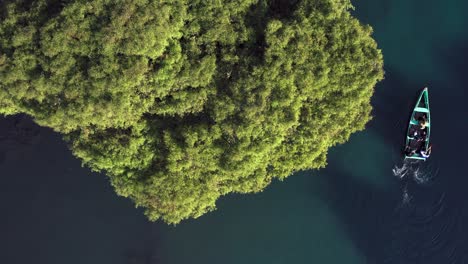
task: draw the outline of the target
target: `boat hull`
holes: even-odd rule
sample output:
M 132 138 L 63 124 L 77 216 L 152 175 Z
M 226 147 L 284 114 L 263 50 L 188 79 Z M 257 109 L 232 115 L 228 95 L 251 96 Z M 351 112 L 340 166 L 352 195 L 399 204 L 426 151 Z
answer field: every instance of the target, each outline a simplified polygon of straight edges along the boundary
M 430 144 L 430 138 L 431 122 L 429 102 L 428 88 L 424 88 L 419 96 L 411 115 L 407 131 L 406 137 L 405 152 L 408 149 L 416 151 L 412 154 L 406 153 L 405 154 L 405 159 L 426 160 L 427 158 L 423 156 L 420 152 L 421 149 L 428 149 Z M 419 123 L 420 119 L 426 119 L 426 128 L 422 130 Z M 421 132 L 425 133 L 424 137 L 420 136 Z

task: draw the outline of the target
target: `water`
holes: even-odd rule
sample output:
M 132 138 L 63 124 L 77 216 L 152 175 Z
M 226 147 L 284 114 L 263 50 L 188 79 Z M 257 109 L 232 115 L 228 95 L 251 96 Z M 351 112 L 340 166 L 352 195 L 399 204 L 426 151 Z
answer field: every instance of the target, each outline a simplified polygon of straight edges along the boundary
M 378 85 L 373 101 L 374 118 L 366 131 L 353 135 L 348 143 L 330 151 L 328 168 L 320 171 L 300 172 L 282 182 L 275 182 L 262 193 L 250 195 L 230 195 L 219 200 L 217 211 L 174 227 L 158 223 L 148 223 L 142 215 L 128 200 L 116 197 L 105 178 L 80 166 L 80 162 L 73 158 L 59 136 L 46 129 L 38 128 L 25 119 L 4 119 L 0 121 L 0 176 L 0 263 L 77 264 L 145 264 L 252 263 L 259 264 L 301 263 L 346 264 L 363 263 L 413 264 L 424 263 L 468 263 L 468 182 L 467 163 L 463 155 L 468 146 L 465 134 L 468 124 L 466 105 L 468 74 L 468 20 L 464 18 L 468 4 L 460 1 L 384 0 L 380 1 L 362 0 L 355 3 L 357 17 L 374 27 L 374 36 L 384 52 L 386 79 Z M 426 163 L 403 163 L 399 154 L 408 115 L 420 88 L 429 85 L 433 125 L 432 129 L 433 155 Z

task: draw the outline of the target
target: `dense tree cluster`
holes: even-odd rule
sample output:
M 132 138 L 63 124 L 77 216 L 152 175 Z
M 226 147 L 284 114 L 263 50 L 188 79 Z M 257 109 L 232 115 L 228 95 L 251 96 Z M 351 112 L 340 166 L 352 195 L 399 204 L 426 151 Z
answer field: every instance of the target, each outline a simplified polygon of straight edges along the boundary
M 232 192 L 244 193 L 261 191 L 275 178 L 283 179 L 295 171 L 323 167 L 326 163 L 327 150 L 332 146 L 346 141 L 353 132 L 363 129 L 370 117 L 370 100 L 375 84 L 383 77 L 382 56 L 371 36 L 371 28 L 360 24 L 349 12 L 351 6 L 348 0 L 220 0 L 214 1 L 192 0 L 97 0 L 93 1 L 71 0 L 7 0 L 0 3 L 0 114 L 28 113 L 39 123 L 64 134 L 73 152 L 94 170 L 106 172 L 118 194 L 132 199 L 137 205 L 145 208 L 147 216 L 152 220 L 161 218 L 170 223 L 176 223 L 186 218 L 197 217 L 215 208 L 215 202 L 222 195 Z

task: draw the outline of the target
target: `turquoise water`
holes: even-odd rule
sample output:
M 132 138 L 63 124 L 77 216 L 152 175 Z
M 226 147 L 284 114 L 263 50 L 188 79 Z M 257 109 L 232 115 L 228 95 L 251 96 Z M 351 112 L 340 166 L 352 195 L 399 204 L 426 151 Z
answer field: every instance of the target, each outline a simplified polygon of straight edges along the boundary
M 378 86 L 373 100 L 374 118 L 366 131 L 352 136 L 350 142 L 331 150 L 326 170 L 299 173 L 283 182 L 276 182 L 263 193 L 249 196 L 230 196 L 219 202 L 218 211 L 195 221 L 190 221 L 162 231 L 163 263 L 461 263 L 468 263 L 466 242 L 465 209 L 463 191 L 459 193 L 456 187 L 468 182 L 455 174 L 467 176 L 461 155 L 462 151 L 453 144 L 453 136 L 463 138 L 463 130 L 468 128 L 465 105 L 467 89 L 463 86 L 468 77 L 464 74 L 468 57 L 468 20 L 464 18 L 468 3 L 462 4 L 458 1 L 366 1 L 355 2 L 355 14 L 364 22 L 373 26 L 375 37 L 384 54 L 386 77 Z M 431 160 L 423 165 L 414 165 L 402 179 L 391 170 L 403 167 L 399 153 L 409 112 L 419 91 L 425 86 L 429 86 L 433 113 L 433 134 L 434 154 Z M 466 148 L 466 140 L 460 140 L 457 144 Z
M 340 167 L 339 172 L 329 169 L 318 172 L 301 172 L 282 182 L 276 182 L 263 193 L 252 195 L 233 195 L 222 199 L 216 212 L 196 220 L 185 222 L 180 225 L 162 230 L 163 263 L 317 263 L 365 263 L 365 256 L 353 239 L 348 221 L 342 213 L 353 213 L 353 206 L 361 207 L 369 195 L 373 192 L 392 196 L 391 192 L 398 193 L 398 185 L 394 177 L 379 177 L 391 171 L 391 166 L 386 169 L 376 166 L 368 166 L 368 164 L 385 161 L 385 156 L 379 155 L 390 152 L 376 136 L 370 132 L 355 135 L 350 143 L 335 150 L 331 154 L 329 166 Z M 371 149 L 362 155 L 355 155 L 356 150 L 365 147 Z M 370 212 L 365 212 L 372 219 L 379 218 Z M 341 209 L 347 212 L 337 212 L 337 207 L 349 207 Z M 341 173 L 347 175 L 341 180 Z
M 174 227 L 158 223 L 148 223 L 139 210 L 135 210 L 128 200 L 116 197 L 103 175 L 91 173 L 72 157 L 58 136 L 46 129 L 39 129 L 26 119 L 1 119 L 0 170 L 3 181 L 0 185 L 0 263 L 72 264 L 76 263 L 117 264 L 168 264 L 253 263 L 257 264 L 306 263 L 334 264 L 375 263 L 468 263 L 468 187 L 467 166 L 463 154 L 468 147 L 464 132 L 468 127 L 466 104 L 468 75 L 468 19 L 464 19 L 468 4 L 453 0 L 441 1 L 404 0 L 380 1 L 362 0 L 355 3 L 355 14 L 364 22 L 373 26 L 375 37 L 384 54 L 386 77 L 377 87 L 373 100 L 374 118 L 365 131 L 353 135 L 349 142 L 330 151 L 328 166 L 325 170 L 300 172 L 282 182 L 276 181 L 262 193 L 249 195 L 230 195 L 219 200 L 217 211 Z M 409 112 L 420 89 L 429 85 L 433 124 L 432 137 L 434 154 L 428 162 L 405 168 L 399 153 Z M 26 133 L 26 142 L 16 135 Z

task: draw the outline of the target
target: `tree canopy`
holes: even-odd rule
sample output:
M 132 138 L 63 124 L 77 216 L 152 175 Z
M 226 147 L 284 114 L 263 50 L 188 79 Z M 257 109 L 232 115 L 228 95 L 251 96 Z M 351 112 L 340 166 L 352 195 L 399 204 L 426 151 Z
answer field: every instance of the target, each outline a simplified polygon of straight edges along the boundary
M 383 76 L 382 55 L 371 35 L 371 27 L 360 24 L 348 11 L 352 6 L 348 0 L 220 0 L 214 1 L 190 0 L 97 0 L 93 1 L 75 0 L 66 1 L 46 0 L 8 0 L 0 2 L 0 114 L 27 113 L 38 123 L 63 133 L 74 154 L 95 171 L 105 171 L 118 194 L 132 199 L 137 206 L 144 207 L 150 220 L 162 219 L 169 223 L 177 223 L 184 219 L 196 217 L 215 209 L 215 202 L 221 196 L 232 192 L 245 193 L 262 191 L 274 178 L 283 179 L 298 170 L 325 167 L 328 148 L 346 141 L 353 132 L 362 130 L 371 117 L 370 99 L 375 85 Z

